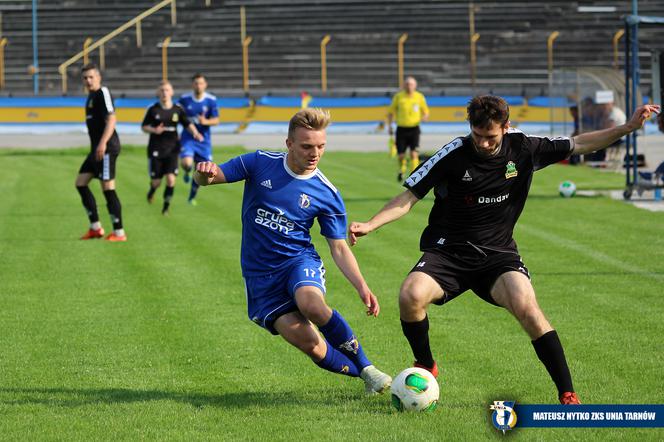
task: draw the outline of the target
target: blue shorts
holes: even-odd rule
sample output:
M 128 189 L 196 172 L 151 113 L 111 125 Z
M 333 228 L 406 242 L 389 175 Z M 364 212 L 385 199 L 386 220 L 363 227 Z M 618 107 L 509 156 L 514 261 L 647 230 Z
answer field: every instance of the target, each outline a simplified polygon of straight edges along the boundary
M 295 259 L 293 263 L 274 273 L 252 277 L 245 277 L 245 284 L 249 319 L 274 334 L 279 334 L 274 328 L 275 320 L 284 314 L 298 310 L 294 297 L 296 290 L 303 286 L 309 286 L 318 287 L 325 295 L 325 268 L 319 257 L 307 256 Z
M 193 157 L 195 163 L 206 161 L 212 161 L 212 149 L 210 145 L 206 143 L 202 143 L 195 140 L 188 141 L 183 142 L 181 147 L 180 158 L 187 157 Z

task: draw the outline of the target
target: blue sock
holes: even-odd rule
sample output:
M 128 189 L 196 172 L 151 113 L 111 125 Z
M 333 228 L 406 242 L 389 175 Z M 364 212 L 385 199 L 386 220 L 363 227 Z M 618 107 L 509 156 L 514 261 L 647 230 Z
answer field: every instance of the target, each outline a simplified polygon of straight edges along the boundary
M 190 188 L 189 198 L 187 199 L 191 200 L 195 199 L 199 186 L 195 181 L 196 180 L 192 180 L 191 189 Z
M 319 327 L 319 329 L 326 339 L 332 346 L 335 349 L 339 350 L 353 362 L 359 371 L 372 364 L 365 355 L 362 347 L 348 324 L 338 311 L 334 310 L 333 314 L 328 323 L 323 326 Z
M 320 367 L 331 372 L 352 377 L 359 377 L 359 370 L 351 360 L 345 355 L 339 351 L 334 349 L 330 343 L 326 341 L 327 345 L 327 351 L 325 357 L 320 361 L 315 363 Z

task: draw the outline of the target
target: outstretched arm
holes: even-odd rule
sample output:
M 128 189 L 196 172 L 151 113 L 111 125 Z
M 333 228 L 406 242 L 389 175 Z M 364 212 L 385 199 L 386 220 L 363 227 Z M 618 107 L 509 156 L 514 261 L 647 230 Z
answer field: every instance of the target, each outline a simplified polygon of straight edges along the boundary
M 349 229 L 350 243 L 354 246 L 357 242 L 359 237 L 364 236 L 386 224 L 396 220 L 408 213 L 413 206 L 420 200 L 411 190 L 407 190 L 398 195 L 389 202 L 375 215 L 367 222 L 363 223 L 357 222 L 351 222 Z
M 629 121 L 622 125 L 602 130 L 595 131 L 574 136 L 573 139 L 574 145 L 573 154 L 588 154 L 604 148 L 618 140 L 624 136 L 641 128 L 647 120 L 651 117 L 652 113 L 660 113 L 660 105 L 645 105 L 637 108 Z
M 363 302 L 367 308 L 367 315 L 379 316 L 380 307 L 377 298 L 369 288 L 362 275 L 357 261 L 345 240 L 341 239 L 334 239 L 326 238 L 333 258 L 337 266 L 341 271 L 349 282 L 354 286 Z
M 213 184 L 219 184 L 227 182 L 223 172 L 215 162 L 200 162 L 196 164 L 196 169 L 193 175 L 193 179 L 201 186 L 205 186 Z

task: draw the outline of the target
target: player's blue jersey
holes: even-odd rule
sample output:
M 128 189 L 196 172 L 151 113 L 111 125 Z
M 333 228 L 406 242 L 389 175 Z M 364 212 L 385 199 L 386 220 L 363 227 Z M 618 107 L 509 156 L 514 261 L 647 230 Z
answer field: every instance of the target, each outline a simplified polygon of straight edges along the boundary
M 347 222 L 344 202 L 339 192 L 319 169 L 307 175 L 297 175 L 289 169 L 286 163 L 287 153 L 267 152 L 261 150 L 240 156 L 220 165 L 227 182 L 245 181 L 242 214 L 243 231 L 242 238 L 241 263 L 244 277 L 255 276 L 273 272 L 306 254 L 318 256 L 311 241 L 310 229 L 317 218 L 322 236 L 333 239 L 345 239 Z
M 217 104 L 215 96 L 207 93 L 206 92 L 200 101 L 196 100 L 193 94 L 184 94 L 177 103 L 183 107 L 189 120 L 194 123 L 197 129 L 205 138 L 203 142 L 197 142 L 188 131 L 183 130 L 181 136 L 181 143 L 184 145 L 191 142 L 211 148 L 211 143 L 210 126 L 199 124 L 199 116 L 203 115 L 207 118 L 213 118 L 219 116 Z

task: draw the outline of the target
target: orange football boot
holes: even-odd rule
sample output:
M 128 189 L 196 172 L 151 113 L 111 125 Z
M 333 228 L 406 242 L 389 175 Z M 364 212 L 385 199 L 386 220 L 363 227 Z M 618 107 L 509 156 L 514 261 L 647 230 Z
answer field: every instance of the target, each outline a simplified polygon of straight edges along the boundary
M 92 239 L 103 238 L 104 234 L 105 233 L 103 228 L 97 229 L 97 230 L 90 228 L 84 235 L 79 238 L 82 240 L 88 240 Z
M 127 237 L 126 235 L 122 236 L 118 236 L 113 232 L 111 233 L 105 237 L 105 240 L 112 242 L 123 242 L 127 241 Z

